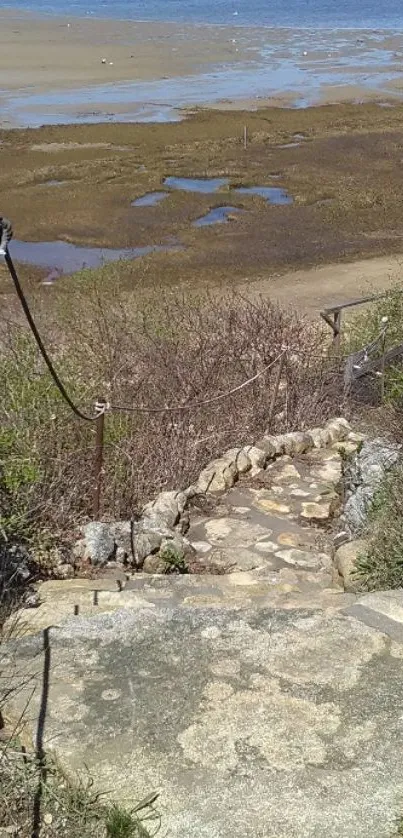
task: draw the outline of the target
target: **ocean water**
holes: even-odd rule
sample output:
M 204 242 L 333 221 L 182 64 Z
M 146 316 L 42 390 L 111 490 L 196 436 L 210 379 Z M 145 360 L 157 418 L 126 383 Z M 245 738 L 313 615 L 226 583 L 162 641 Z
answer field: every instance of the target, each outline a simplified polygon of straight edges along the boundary
M 50 14 L 107 17 L 122 19 L 232 25 L 320 29 L 342 28 L 355 29 L 388 29 L 396 31 L 403 31 L 403 0 L 317 0 L 108 0 L 24 0 L 15 0 L 5 5 L 23 10 Z

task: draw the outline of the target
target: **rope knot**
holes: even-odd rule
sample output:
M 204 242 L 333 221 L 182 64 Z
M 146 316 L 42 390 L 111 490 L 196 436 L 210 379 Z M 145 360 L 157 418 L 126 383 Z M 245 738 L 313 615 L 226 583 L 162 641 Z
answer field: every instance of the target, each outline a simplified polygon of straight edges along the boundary
M 5 255 L 8 245 L 13 235 L 12 226 L 10 221 L 4 217 L 0 217 L 0 255 Z
M 103 414 L 110 410 L 110 405 L 108 402 L 99 400 L 95 402 L 95 412 L 96 418 L 97 418 Z

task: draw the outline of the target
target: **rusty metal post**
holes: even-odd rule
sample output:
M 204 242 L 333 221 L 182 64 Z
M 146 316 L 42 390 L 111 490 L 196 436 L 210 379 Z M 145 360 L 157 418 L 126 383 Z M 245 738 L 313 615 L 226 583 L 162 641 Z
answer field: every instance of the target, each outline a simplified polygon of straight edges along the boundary
M 106 403 L 104 399 L 99 399 L 95 407 L 100 411 L 96 421 L 95 457 L 94 464 L 94 484 L 93 507 L 93 516 L 94 520 L 99 520 L 101 495 L 103 462 L 104 440 L 105 408 Z
M 334 313 L 333 330 L 334 334 L 333 341 L 333 347 L 336 351 L 340 349 L 341 339 L 341 328 L 342 312 L 340 308 L 339 310 Z
M 268 430 L 270 431 L 271 426 L 273 419 L 276 404 L 281 380 L 282 373 L 285 361 L 286 351 L 284 351 L 280 357 L 279 360 L 276 378 L 275 381 L 274 388 L 270 404 L 268 418 Z
M 381 400 L 381 404 L 384 404 L 385 396 L 385 369 L 386 363 L 385 365 L 386 347 L 386 339 L 387 323 L 385 326 L 382 337 L 382 348 L 381 369 L 380 371 L 381 377 L 380 396 Z

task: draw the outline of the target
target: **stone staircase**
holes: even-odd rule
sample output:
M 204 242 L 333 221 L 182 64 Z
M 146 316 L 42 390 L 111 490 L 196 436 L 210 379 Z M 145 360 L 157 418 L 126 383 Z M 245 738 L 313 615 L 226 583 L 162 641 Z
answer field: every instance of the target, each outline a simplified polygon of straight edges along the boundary
M 26 745 L 33 745 L 40 724 L 44 750 L 51 750 L 71 774 L 93 778 L 95 787 L 129 808 L 152 791 L 160 791 L 161 838 L 384 838 L 391 838 L 403 808 L 403 724 L 403 592 L 361 595 L 344 592 L 333 566 L 333 521 L 339 510 L 343 458 L 355 451 L 360 439 L 351 434 L 343 442 L 330 440 L 326 446 L 275 458 L 263 467 L 257 464 L 225 491 L 201 497 L 192 491 L 186 537 L 194 562 L 195 575 L 128 573 L 116 563 L 107 566 L 94 577 L 48 581 L 40 587 L 40 607 L 21 610 L 19 618 L 20 635 L 5 648 L 0 666 L 19 687 L 9 707 L 10 720 L 24 718 Z M 171 511 L 171 497 L 162 499 Z
M 192 550 L 192 564 L 195 574 L 188 575 L 139 573 L 129 574 L 117 565 L 109 565 L 91 579 L 80 578 L 46 582 L 40 586 L 40 607 L 21 609 L 19 619 L 26 632 L 32 632 L 71 616 L 91 616 L 120 608 L 134 608 L 147 605 L 197 602 L 243 604 L 257 602 L 275 607 L 295 607 L 298 602 L 308 608 L 332 602 L 334 607 L 344 607 L 350 602 L 333 563 L 333 522 L 340 509 L 343 457 L 353 452 L 359 443 L 358 436 L 295 456 L 284 455 L 254 472 L 241 475 L 236 485 L 227 491 L 204 499 L 201 510 L 197 497 L 189 506 L 189 524 L 186 539 Z M 156 555 L 155 566 L 161 564 Z

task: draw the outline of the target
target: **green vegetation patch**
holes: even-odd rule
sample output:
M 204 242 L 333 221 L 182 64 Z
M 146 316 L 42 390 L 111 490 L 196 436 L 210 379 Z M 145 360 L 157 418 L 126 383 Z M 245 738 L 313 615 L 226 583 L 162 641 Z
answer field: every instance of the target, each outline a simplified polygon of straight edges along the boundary
M 71 781 L 53 761 L 38 762 L 33 754 L 28 754 L 17 745 L 9 743 L 0 748 L 0 825 L 21 838 L 31 838 L 35 835 L 44 838 L 152 838 L 160 829 L 160 817 L 154 805 L 158 795 L 154 793 L 128 809 L 109 803 L 103 795 L 95 790 L 93 780 L 90 776 L 84 776 L 76 782 Z
M 403 587 L 403 465 L 398 465 L 385 479 L 376 493 L 369 513 L 366 537 L 368 541 L 368 548 L 365 554 L 359 557 L 356 564 L 358 573 L 362 580 L 363 585 L 367 590 L 392 589 Z

